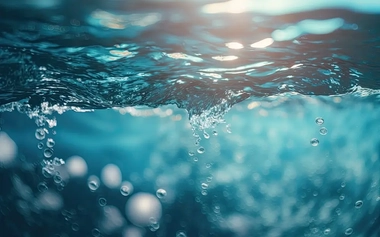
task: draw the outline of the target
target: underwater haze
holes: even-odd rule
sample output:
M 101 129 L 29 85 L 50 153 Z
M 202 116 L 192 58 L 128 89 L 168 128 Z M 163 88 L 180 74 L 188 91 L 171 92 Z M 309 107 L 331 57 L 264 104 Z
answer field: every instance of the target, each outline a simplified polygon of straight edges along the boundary
M 109 236 L 132 237 L 317 237 L 340 236 L 379 237 L 380 231 L 380 2 L 373 0 L 354 1 L 334 0 L 305 1 L 285 0 L 185 0 L 181 1 L 169 0 L 17 0 L 0 2 L 0 237 L 51 237 Z

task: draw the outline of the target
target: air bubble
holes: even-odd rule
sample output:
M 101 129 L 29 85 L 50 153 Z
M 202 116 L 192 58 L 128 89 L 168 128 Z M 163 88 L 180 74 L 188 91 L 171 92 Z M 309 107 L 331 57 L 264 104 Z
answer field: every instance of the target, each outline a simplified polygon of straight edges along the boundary
M 355 208 L 359 209 L 360 208 L 362 207 L 363 203 L 363 201 L 361 200 L 359 200 L 355 202 Z
M 194 156 L 196 154 L 194 152 L 190 151 L 188 153 L 189 156 Z
M 45 132 L 43 128 L 38 128 L 37 130 L 36 128 L 35 137 L 39 140 L 43 140 L 45 137 Z
M 54 147 L 55 143 L 55 142 L 52 138 L 48 138 L 46 143 L 47 147 L 51 148 Z
M 164 198 L 167 194 L 166 190 L 162 189 L 158 189 L 156 192 L 156 196 L 160 199 Z
M 50 178 L 52 177 L 54 172 L 53 171 L 52 169 L 47 166 L 42 168 L 42 173 L 45 178 Z
M 325 234 L 323 235 L 329 235 L 331 231 L 331 230 L 332 229 L 328 228 L 326 229 L 325 229 L 323 233 Z
M 121 186 L 120 188 L 120 192 L 123 196 L 127 196 L 131 194 L 133 191 L 133 187 L 131 183 L 127 181 L 124 181 Z
M 205 139 L 209 139 L 210 137 L 210 136 L 205 130 L 203 134 L 203 135 Z
M 328 131 L 327 128 L 323 127 L 322 128 L 321 127 L 319 131 L 321 135 L 326 135 Z
M 53 165 L 56 166 L 60 166 L 64 164 L 65 162 L 61 159 L 57 157 L 56 156 L 53 160 Z
M 79 225 L 77 223 L 73 223 L 72 226 L 72 230 L 74 231 L 78 231 L 79 229 Z
M 42 193 L 43 192 L 47 191 L 48 189 L 47 184 L 44 182 L 40 182 L 37 186 L 38 191 Z
M 345 195 L 341 194 L 343 195 L 340 195 L 339 200 L 341 200 L 341 201 L 345 199 Z
M 46 148 L 44 151 L 44 155 L 46 158 L 50 158 L 53 154 L 53 150 L 50 148 Z
M 62 180 L 61 176 L 56 174 L 53 179 L 55 180 L 53 181 L 57 184 L 59 184 Z
M 102 205 L 102 207 L 106 205 L 107 204 L 107 200 L 104 198 L 99 198 L 98 202 L 101 207 Z
M 176 233 L 176 237 L 187 237 L 187 236 L 183 231 L 179 231 Z
M 88 186 L 91 191 L 95 191 L 99 188 L 100 182 L 99 178 L 95 176 L 90 176 L 88 179 Z
M 213 133 L 214 136 L 217 136 L 218 135 L 217 131 L 214 130 Z
M 208 190 L 202 190 L 201 193 L 204 197 L 205 196 L 208 194 L 207 191 Z
M 37 146 L 39 150 L 40 149 L 43 149 L 44 145 L 42 142 L 39 142 Z
M 318 146 L 319 144 L 319 140 L 317 138 L 313 138 L 310 140 L 310 144 L 313 146 Z
M 347 235 L 347 236 L 352 234 L 353 233 L 353 229 L 351 228 L 347 228 L 345 231 L 345 235 Z
M 201 154 L 205 152 L 205 148 L 203 147 L 199 147 L 197 150 L 198 153 Z
M 208 188 L 208 184 L 206 183 L 202 183 L 201 185 L 202 189 L 207 189 Z
M 231 129 L 231 125 L 229 123 L 228 125 L 227 123 L 226 128 L 227 133 L 232 133 Z
M 193 159 L 195 163 L 196 162 L 198 161 L 198 157 L 194 157 Z
M 99 237 L 100 235 L 100 231 L 96 228 L 94 228 L 91 232 L 93 237 Z
M 317 117 L 315 120 L 316 124 L 318 125 L 322 125 L 324 123 L 324 119 L 321 117 Z

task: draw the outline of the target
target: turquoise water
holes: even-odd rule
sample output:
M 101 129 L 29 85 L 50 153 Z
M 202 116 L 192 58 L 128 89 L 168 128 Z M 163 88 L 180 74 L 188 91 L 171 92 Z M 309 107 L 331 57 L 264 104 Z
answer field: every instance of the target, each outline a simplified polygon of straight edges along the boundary
M 336 0 L 305 4 L 292 1 L 232 1 L 228 2 L 194 1 L 68 1 L 60 0 L 22 1 L 0 3 L 0 111 L 0 182 L 0 227 L 5 236 L 177 236 L 353 236 L 374 237 L 380 235 L 380 144 L 378 60 L 380 49 L 380 4 L 375 1 L 363 1 L 359 4 Z

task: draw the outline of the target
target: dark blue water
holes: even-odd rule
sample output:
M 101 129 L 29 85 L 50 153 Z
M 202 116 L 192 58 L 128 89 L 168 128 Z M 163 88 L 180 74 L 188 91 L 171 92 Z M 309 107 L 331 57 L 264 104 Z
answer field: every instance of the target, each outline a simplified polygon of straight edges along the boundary
M 112 1 L 18 0 L 14 2 L 0 2 L 0 220 L 1 236 L 177 236 L 352 236 L 375 237 L 380 235 L 380 138 L 379 107 L 380 3 L 369 0 L 358 3 L 335 0 L 306 3 L 294 1 L 153 1 Z

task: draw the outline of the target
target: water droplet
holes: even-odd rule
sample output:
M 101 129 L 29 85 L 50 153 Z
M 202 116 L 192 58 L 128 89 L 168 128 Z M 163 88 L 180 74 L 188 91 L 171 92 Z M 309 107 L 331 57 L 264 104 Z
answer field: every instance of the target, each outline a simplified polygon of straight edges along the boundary
M 363 203 L 363 201 L 361 200 L 359 200 L 355 202 L 355 208 L 359 209 L 360 208 L 362 207 Z
M 228 133 L 232 133 L 231 129 L 231 125 L 229 124 L 227 124 L 226 127 L 226 132 Z
M 347 228 L 345 231 L 345 235 L 351 235 L 353 233 L 353 229 L 351 228 Z
M 202 183 L 201 185 L 202 189 L 207 189 L 208 188 L 208 184 L 206 183 Z
M 318 146 L 319 144 L 319 140 L 317 138 L 313 138 L 310 140 L 310 144 L 313 146 Z
M 47 191 L 48 189 L 47 184 L 44 182 L 40 182 L 37 186 L 37 188 L 41 193 Z
M 321 135 L 326 135 L 328 131 L 327 128 L 323 127 L 322 128 L 321 127 L 319 131 Z
M 185 233 L 183 231 L 179 231 L 176 233 L 176 237 L 187 237 Z
M 51 148 L 54 147 L 55 143 L 55 142 L 52 138 L 48 138 L 46 143 L 47 147 Z
M 166 190 L 162 189 L 158 189 L 156 192 L 156 196 L 160 199 L 164 198 L 167 194 Z
M 46 148 L 44 151 L 44 155 L 46 158 L 50 158 L 53 154 L 53 150 L 50 148 Z
M 194 156 L 196 154 L 194 152 L 190 151 L 188 153 L 189 156 Z
M 341 194 L 343 195 L 340 195 L 339 200 L 341 200 L 341 201 L 345 199 L 345 195 Z
M 43 128 L 38 128 L 37 130 L 36 128 L 35 137 L 39 140 L 43 140 L 45 137 L 45 132 Z
M 74 231 L 78 231 L 79 229 L 79 225 L 77 223 L 73 223 L 72 226 L 72 230 Z
M 55 183 L 58 184 L 62 181 L 62 179 L 60 175 L 55 175 L 54 178 L 53 177 Z
M 325 234 L 323 235 L 329 235 L 331 231 L 331 230 L 332 229 L 328 228 L 326 229 L 325 229 L 323 233 Z
M 100 206 L 105 206 L 107 204 L 107 200 L 104 198 L 99 198 L 98 202 Z
M 199 147 L 197 151 L 200 155 L 201 154 L 205 152 L 205 148 L 203 147 Z
M 94 228 L 91 232 L 93 237 L 99 237 L 100 235 L 100 231 L 96 228 Z
M 205 139 L 209 139 L 210 137 L 210 135 L 205 131 L 204 130 L 203 135 Z
M 316 124 L 321 125 L 324 123 L 324 119 L 320 117 L 317 117 L 315 120 Z
M 44 145 L 42 142 L 39 142 L 37 146 L 39 150 L 40 149 L 43 149 Z
M 88 179 L 88 186 L 91 191 L 96 191 L 99 187 L 100 181 L 98 177 L 94 176 L 90 176 Z
M 214 130 L 213 133 L 214 136 L 217 136 L 218 135 L 217 131 Z

